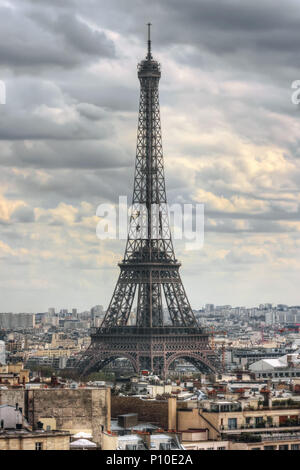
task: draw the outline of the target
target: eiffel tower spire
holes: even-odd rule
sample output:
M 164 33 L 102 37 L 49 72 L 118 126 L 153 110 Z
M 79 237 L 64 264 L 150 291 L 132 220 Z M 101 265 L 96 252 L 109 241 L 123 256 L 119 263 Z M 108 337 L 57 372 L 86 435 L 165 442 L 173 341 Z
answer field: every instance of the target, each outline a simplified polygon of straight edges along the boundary
M 151 23 L 149 23 L 147 24 L 148 28 L 148 50 L 147 59 L 150 60 L 152 59 L 151 50 Z
M 128 236 L 124 257 L 119 265 L 120 273 L 110 302 L 101 326 L 91 334 L 91 344 L 79 361 L 78 368 L 84 373 L 100 369 L 115 359 L 121 357 L 129 360 L 136 372 L 144 368 L 166 376 L 170 365 L 180 357 L 192 362 L 199 370 L 217 370 L 218 361 L 210 347 L 208 333 L 198 326 L 189 302 L 179 274 L 180 263 L 176 260 L 170 231 L 165 183 L 159 100 L 159 82 L 161 75 L 160 64 L 152 57 L 150 30 L 150 22 L 148 28 L 148 48 L 146 58 L 138 64 L 138 76 L 140 84 L 140 96 L 134 186 Z M 166 324 L 163 306 L 163 296 L 172 325 Z M 129 323 L 129 318 L 135 307 L 136 319 L 135 324 Z

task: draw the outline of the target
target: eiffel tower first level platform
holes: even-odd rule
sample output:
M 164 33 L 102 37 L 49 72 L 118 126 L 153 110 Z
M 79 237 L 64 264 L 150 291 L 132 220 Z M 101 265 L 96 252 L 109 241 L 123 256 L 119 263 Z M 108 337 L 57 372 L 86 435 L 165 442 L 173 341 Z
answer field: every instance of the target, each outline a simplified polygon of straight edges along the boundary
M 193 327 L 174 327 L 170 326 L 154 328 L 147 328 L 131 326 L 123 327 L 101 328 L 94 330 L 91 336 L 91 345 L 86 352 L 81 361 L 81 371 L 83 375 L 92 372 L 100 370 L 116 358 L 125 358 L 131 363 L 133 370 L 137 373 L 142 370 L 148 370 L 166 378 L 170 367 L 176 359 L 184 359 L 195 366 L 199 370 L 205 373 L 218 371 L 218 362 L 214 353 L 208 344 L 208 334 L 205 334 L 201 328 Z
M 151 55 L 150 25 L 148 25 L 148 53 L 138 66 L 138 76 L 140 83 L 140 97 L 133 195 L 127 242 L 123 260 L 119 263 L 120 273 L 109 305 L 100 328 L 92 332 L 90 346 L 83 354 L 78 364 L 79 370 L 84 374 L 101 369 L 117 358 L 128 358 L 136 372 L 145 369 L 165 377 L 172 363 L 177 359 L 184 358 L 201 371 L 216 371 L 218 367 L 218 360 L 209 344 L 209 334 L 200 328 L 192 310 L 179 273 L 180 264 L 176 258 L 170 231 L 165 182 L 160 118 L 159 95 L 160 65 Z

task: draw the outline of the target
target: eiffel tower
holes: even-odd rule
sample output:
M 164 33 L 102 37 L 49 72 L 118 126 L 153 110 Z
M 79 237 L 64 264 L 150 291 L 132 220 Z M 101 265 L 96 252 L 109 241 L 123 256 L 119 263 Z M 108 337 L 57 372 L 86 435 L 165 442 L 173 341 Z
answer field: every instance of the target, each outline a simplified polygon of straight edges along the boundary
M 192 364 L 199 370 L 205 372 L 218 370 L 218 359 L 209 344 L 209 334 L 198 325 L 192 310 L 179 274 L 180 264 L 175 256 L 169 225 L 165 184 L 159 101 L 159 81 L 161 76 L 160 65 L 152 56 L 149 22 L 148 27 L 148 51 L 145 59 L 138 64 L 138 76 L 140 83 L 140 96 L 134 188 L 128 236 L 124 259 L 119 263 L 120 273 L 113 295 L 100 328 L 92 330 L 91 344 L 80 359 L 78 367 L 82 374 L 101 369 L 117 358 L 125 358 L 130 361 L 136 373 L 144 369 L 166 377 L 170 366 L 176 359 L 184 359 Z M 172 326 L 164 324 L 163 294 Z M 128 325 L 136 297 L 136 316 L 135 325 Z

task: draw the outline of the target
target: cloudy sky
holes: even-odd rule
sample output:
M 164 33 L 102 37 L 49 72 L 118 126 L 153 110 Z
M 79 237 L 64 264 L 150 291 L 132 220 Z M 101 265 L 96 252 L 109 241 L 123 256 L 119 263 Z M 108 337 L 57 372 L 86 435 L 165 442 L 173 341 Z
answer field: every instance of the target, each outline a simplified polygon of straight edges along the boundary
M 49 307 L 86 309 L 96 304 L 107 306 L 118 275 L 117 263 L 123 256 L 125 241 L 100 241 L 96 236 L 96 209 L 99 203 L 117 203 L 119 194 L 130 197 L 132 192 L 139 90 L 135 64 L 145 56 L 146 22 L 152 21 L 153 53 L 162 65 L 160 98 L 168 198 L 170 202 L 196 202 L 205 204 L 205 242 L 202 250 L 187 253 L 182 242 L 175 241 L 176 256 L 183 262 L 181 274 L 193 307 L 198 308 L 207 303 L 253 306 L 262 302 L 299 304 L 300 244 L 299 184 L 300 180 L 300 108 L 291 102 L 291 83 L 300 78 L 300 5 L 298 0 L 222 0 L 83 0 L 14 0 L 0 1 L 0 79 L 6 82 L 7 101 L 0 109 L 0 311 L 44 311 Z

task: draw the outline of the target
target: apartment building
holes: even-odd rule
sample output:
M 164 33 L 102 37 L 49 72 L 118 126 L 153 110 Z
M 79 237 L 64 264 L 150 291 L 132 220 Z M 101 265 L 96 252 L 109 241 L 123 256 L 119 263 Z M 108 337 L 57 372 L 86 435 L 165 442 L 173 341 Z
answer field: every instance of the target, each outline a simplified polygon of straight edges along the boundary
M 254 400 L 236 401 L 217 400 L 215 401 L 208 401 L 199 406 L 195 403 L 178 404 L 177 415 L 177 426 L 182 435 L 182 442 L 186 449 L 201 449 L 205 447 L 209 451 L 212 447 L 219 448 L 222 441 L 223 450 L 300 450 L 300 404 L 291 400 L 282 401 L 276 400 L 266 406 Z
M 20 313 L 16 314 L 12 313 L 0 313 L 0 328 L 7 329 L 30 329 L 35 328 L 35 314 L 31 313 Z

